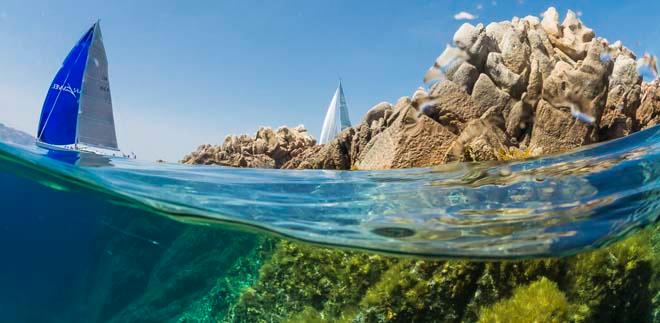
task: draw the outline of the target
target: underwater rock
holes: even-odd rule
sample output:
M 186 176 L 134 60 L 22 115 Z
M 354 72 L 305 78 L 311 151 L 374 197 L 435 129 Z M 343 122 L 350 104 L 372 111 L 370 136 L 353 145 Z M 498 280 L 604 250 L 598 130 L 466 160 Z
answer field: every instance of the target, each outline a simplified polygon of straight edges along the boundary
M 537 318 L 539 322 L 554 318 L 559 322 L 648 322 L 652 313 L 651 294 L 657 291 L 649 284 L 653 281 L 652 266 L 657 263 L 651 250 L 651 230 L 647 230 L 609 247 L 575 256 L 553 259 L 488 262 L 475 262 L 464 260 L 417 260 L 376 255 L 367 252 L 338 250 L 285 241 L 279 243 L 273 255 L 262 268 L 258 281 L 251 287 L 246 289 L 234 309 L 230 322 L 297 322 L 308 319 L 314 322 L 491 322 L 506 315 L 510 320 L 518 317 Z
M 182 163 L 189 164 L 220 165 L 224 166 L 258 168 L 278 168 L 299 154 L 305 149 L 314 145 L 315 141 L 307 132 L 304 126 L 301 125 L 293 128 L 281 127 L 274 131 L 268 127 L 259 128 L 254 138 L 246 135 L 234 136 L 227 136 L 221 146 L 202 145 L 195 151 L 183 158 Z
M 507 321 L 516 322 L 565 322 L 569 321 L 569 303 L 564 294 L 559 289 L 557 284 L 543 277 L 541 279 L 527 286 L 517 288 L 510 299 L 504 300 L 482 310 L 479 317 L 479 322 L 487 323 L 490 322 L 503 322 Z

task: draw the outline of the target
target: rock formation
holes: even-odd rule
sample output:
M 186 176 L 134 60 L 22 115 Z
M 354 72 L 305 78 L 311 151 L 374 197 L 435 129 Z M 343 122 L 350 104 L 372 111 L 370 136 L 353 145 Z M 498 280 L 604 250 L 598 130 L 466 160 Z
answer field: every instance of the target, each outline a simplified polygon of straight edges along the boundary
M 660 82 L 642 84 L 635 55 L 618 41 L 611 44 L 582 23 L 570 9 L 561 24 L 559 14 L 554 8 L 549 8 L 541 19 L 531 16 L 483 25 L 462 24 L 453 37 L 454 47 L 448 46 L 436 61 L 434 74 L 443 74 L 444 78 L 429 89 L 419 88 L 409 97 L 402 97 L 395 105 L 383 101 L 368 111 L 360 124 L 344 131 L 327 145 L 315 146 L 302 127 L 289 130 L 279 129 L 276 135 L 268 129 L 260 129 L 256 137 L 229 136 L 221 147 L 203 146 L 183 160 L 187 163 L 215 164 L 244 167 L 335 169 L 382 169 L 431 166 L 453 161 L 481 161 L 503 158 L 502 152 L 513 151 L 523 152 L 522 156 L 557 153 L 588 144 L 618 138 L 656 124 L 660 119 Z
M 368 112 L 362 123 L 336 140 L 338 145 L 352 148 L 343 150 L 311 149 L 297 158 L 314 160 L 321 158 L 351 160 L 350 164 L 343 163 L 341 169 L 374 169 L 428 166 L 454 161 L 499 159 L 499 152 L 513 149 L 543 154 L 562 152 L 579 146 L 620 137 L 656 123 L 658 118 L 659 83 L 644 85 L 638 72 L 634 54 L 618 42 L 610 45 L 606 39 L 599 38 L 570 11 L 560 24 L 558 11 L 550 7 L 541 19 L 532 16 L 484 25 L 463 24 L 453 37 L 454 45 L 464 51 L 467 58 L 446 68 L 446 79 L 433 85 L 428 94 L 418 90 L 411 99 L 403 98 L 392 108 L 388 103 L 380 103 Z M 311 164 L 299 161 L 285 165 L 290 168 L 307 168 Z M 574 111 L 582 113 L 593 121 L 577 119 Z M 457 49 L 449 48 L 440 56 L 446 58 L 446 54 Z
M 274 131 L 268 127 L 261 127 L 253 138 L 247 135 L 227 136 L 222 145 L 216 146 L 207 144 L 199 147 L 193 152 L 183 158 L 182 163 L 191 164 L 217 165 L 237 167 L 264 168 L 279 168 L 287 162 L 301 153 L 306 149 L 315 145 L 315 140 L 308 134 L 303 125 L 292 128 L 281 127 Z

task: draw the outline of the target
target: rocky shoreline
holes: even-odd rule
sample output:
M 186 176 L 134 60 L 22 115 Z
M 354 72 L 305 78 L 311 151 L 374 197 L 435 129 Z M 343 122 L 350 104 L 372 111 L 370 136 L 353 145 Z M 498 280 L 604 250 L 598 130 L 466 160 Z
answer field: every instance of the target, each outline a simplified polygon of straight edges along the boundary
M 637 56 L 618 41 L 611 44 L 587 28 L 570 9 L 560 25 L 557 10 L 550 8 L 544 14 L 542 20 L 533 16 L 484 25 L 463 24 L 453 36 L 454 43 L 466 57 L 445 68 L 443 72 L 445 79 L 433 85 L 428 92 L 420 88 L 410 97 L 403 97 L 394 104 L 383 102 L 376 105 L 365 114 L 360 124 L 345 130 L 327 145 L 317 145 L 302 125 L 295 128 L 280 127 L 277 131 L 262 127 L 255 136 L 229 136 L 221 146 L 203 145 L 182 160 L 189 164 L 214 164 L 228 166 L 297 169 L 382 169 L 433 166 L 453 161 L 480 161 L 506 159 L 512 154 L 525 156 L 558 153 L 584 145 L 618 138 L 657 124 L 660 119 L 660 82 L 643 83 L 639 73 Z M 594 119 L 587 122 L 573 116 L 574 109 Z M 457 49 L 449 47 L 442 56 Z
M 229 136 L 221 146 L 204 145 L 183 159 L 183 163 L 263 168 L 360 170 L 433 166 L 456 161 L 508 160 L 562 152 L 584 145 L 619 138 L 660 123 L 660 80 L 644 83 L 639 73 L 637 56 L 619 42 L 610 43 L 585 26 L 571 10 L 560 24 L 558 11 L 551 7 L 539 18 L 531 16 L 485 25 L 463 24 L 453 37 L 454 45 L 465 54 L 454 64 L 444 67 L 441 60 L 457 48 L 448 48 L 432 69 L 445 78 L 428 89 L 420 88 L 409 97 L 403 97 L 394 104 L 382 102 L 370 109 L 359 124 L 345 130 L 327 145 L 317 145 L 303 127 L 259 130 L 255 136 Z M 659 318 L 660 295 L 657 276 L 660 233 L 656 227 L 609 247 L 575 256 L 555 259 L 498 262 L 438 261 L 393 258 L 361 252 L 321 248 L 288 241 L 279 241 L 270 255 L 266 256 L 257 281 L 244 290 L 229 314 L 216 320 L 235 322 L 501 322 L 515 320 L 565 322 L 658 322 Z

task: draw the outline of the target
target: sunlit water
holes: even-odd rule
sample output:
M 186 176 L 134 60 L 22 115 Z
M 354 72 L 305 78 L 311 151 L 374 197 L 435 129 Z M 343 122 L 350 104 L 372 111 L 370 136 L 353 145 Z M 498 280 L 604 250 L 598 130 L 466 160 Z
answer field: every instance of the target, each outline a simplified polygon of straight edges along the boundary
M 64 321 L 129 320 L 126 315 L 138 315 L 142 311 L 157 312 L 164 320 L 182 311 L 207 291 L 203 289 L 230 271 L 249 270 L 235 267 L 236 259 L 256 251 L 263 238 L 273 234 L 318 244 L 424 257 L 483 259 L 504 259 L 570 255 L 609 244 L 638 229 L 658 221 L 660 204 L 660 126 L 624 138 L 560 155 L 508 163 L 455 164 L 437 168 L 379 171 L 293 171 L 208 167 L 150 163 L 118 158 L 109 159 L 93 155 L 49 152 L 36 147 L 22 147 L 0 144 L 0 215 L 0 249 L 5 259 L 0 269 L 0 320 L 26 322 L 50 320 Z M 167 283 L 183 271 L 204 272 L 185 284 L 190 298 L 181 299 L 168 294 Z M 146 289 L 163 291 L 147 296 L 137 297 Z M 248 274 L 235 284 L 249 284 L 253 277 Z M 204 257 L 207 252 L 221 253 L 219 257 Z M 157 311 L 146 304 L 159 304 Z M 45 312 L 34 308 L 50 308 Z

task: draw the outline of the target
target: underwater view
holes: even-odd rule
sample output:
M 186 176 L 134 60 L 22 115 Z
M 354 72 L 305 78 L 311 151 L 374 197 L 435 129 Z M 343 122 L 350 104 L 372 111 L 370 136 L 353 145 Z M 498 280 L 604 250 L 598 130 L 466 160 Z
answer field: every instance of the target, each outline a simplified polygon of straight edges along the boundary
M 469 2 L 382 6 L 360 3 L 345 12 L 347 3 L 317 4 L 272 3 L 262 4 L 216 3 L 183 8 L 182 4 L 91 3 L 89 8 L 68 10 L 39 2 L 32 9 L 14 1 L 0 8 L 0 36 L 8 43 L 0 69 L 24 83 L 0 90 L 0 242 L 0 322 L 660 322 L 660 84 L 654 47 L 660 29 L 652 29 L 660 4 L 583 3 Z M 643 27 L 619 26 L 602 13 L 616 12 Z M 313 128 L 259 126 L 263 124 L 310 122 Z M 396 37 L 407 37 L 407 50 L 389 48 Z M 389 20 L 390 28 L 365 18 L 364 12 Z M 48 30 L 44 24 L 65 19 L 60 30 Z M 28 45 L 49 39 L 53 45 Z M 282 90 L 297 85 L 299 92 Z M 260 83 L 245 92 L 246 84 Z M 27 26 L 38 15 L 40 23 Z

